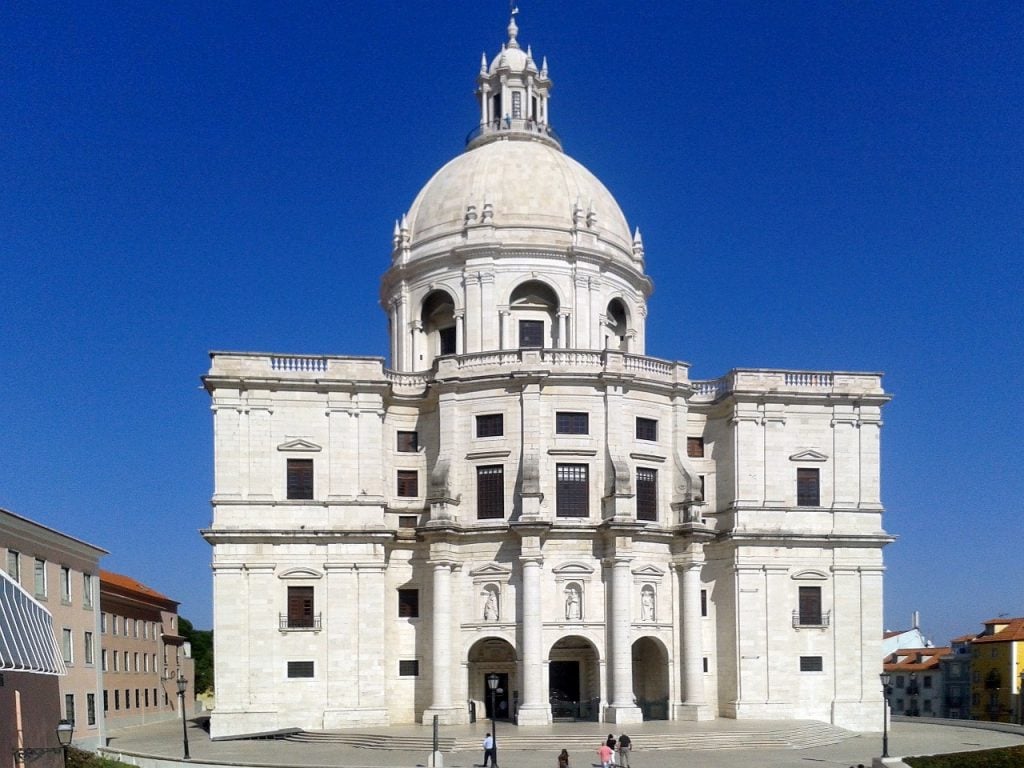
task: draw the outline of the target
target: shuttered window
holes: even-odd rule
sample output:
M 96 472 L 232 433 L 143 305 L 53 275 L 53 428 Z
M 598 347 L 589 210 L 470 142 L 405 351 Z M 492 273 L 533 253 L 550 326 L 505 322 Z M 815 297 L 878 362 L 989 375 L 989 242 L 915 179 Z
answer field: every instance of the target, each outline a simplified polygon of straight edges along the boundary
M 287 459 L 287 499 L 314 499 L 313 478 L 313 459 Z
M 418 452 L 418 433 L 415 431 L 397 431 L 397 452 Z
M 822 592 L 820 587 L 812 586 L 801 586 L 799 589 L 799 624 L 809 626 L 820 626 L 822 623 Z
M 691 458 L 701 458 L 705 457 L 704 439 L 701 437 L 687 437 L 687 456 Z
M 819 470 L 816 468 L 797 468 L 797 506 L 820 506 L 820 487 Z
M 415 470 L 397 470 L 397 496 L 402 497 L 418 497 L 418 472 Z
M 289 628 L 312 628 L 314 624 L 314 588 L 310 586 L 289 586 L 288 591 L 288 607 L 287 619 Z

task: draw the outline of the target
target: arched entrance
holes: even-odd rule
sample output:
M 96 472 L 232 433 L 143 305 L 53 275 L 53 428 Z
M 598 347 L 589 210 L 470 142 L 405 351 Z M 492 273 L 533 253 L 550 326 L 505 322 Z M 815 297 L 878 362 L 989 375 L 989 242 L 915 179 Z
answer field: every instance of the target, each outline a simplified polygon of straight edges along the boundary
M 516 653 L 512 645 L 500 638 L 486 638 L 475 642 L 468 652 L 468 686 L 471 712 L 477 719 L 490 718 L 493 704 L 495 720 L 506 720 L 514 717 L 518 705 L 520 686 Z M 492 674 L 498 675 L 498 688 L 492 696 L 485 679 Z
M 600 668 L 598 651 L 590 641 L 580 636 L 567 636 L 559 640 L 552 646 L 549 656 L 549 698 L 553 720 L 586 720 L 595 721 L 599 720 L 601 695 L 600 686 Z
M 665 646 L 654 637 L 641 637 L 632 645 L 633 691 L 643 715 L 644 720 L 669 720 L 669 686 L 668 655 Z

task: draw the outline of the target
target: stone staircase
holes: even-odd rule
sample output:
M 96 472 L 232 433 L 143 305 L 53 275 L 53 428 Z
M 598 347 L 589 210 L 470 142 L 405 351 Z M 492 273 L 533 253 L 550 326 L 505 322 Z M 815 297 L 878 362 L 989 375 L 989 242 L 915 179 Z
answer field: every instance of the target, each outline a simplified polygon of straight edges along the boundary
M 689 723 L 679 728 L 660 728 L 656 731 L 646 728 L 630 732 L 637 751 L 664 750 L 705 750 L 779 748 L 800 749 L 833 744 L 855 737 L 854 733 L 824 723 L 814 722 L 739 724 L 734 727 L 723 727 L 719 724 L 712 728 L 701 728 L 699 724 Z M 345 731 L 301 731 L 283 736 L 286 741 L 312 743 L 335 743 L 358 748 L 403 751 L 426 752 L 432 748 L 432 737 L 429 732 L 422 735 Z M 603 740 L 603 734 L 574 732 L 527 732 L 498 729 L 498 746 L 500 751 L 550 751 L 556 754 L 562 749 L 583 753 L 594 751 Z M 439 748 L 443 753 L 480 751 L 481 734 L 474 733 L 439 737 Z

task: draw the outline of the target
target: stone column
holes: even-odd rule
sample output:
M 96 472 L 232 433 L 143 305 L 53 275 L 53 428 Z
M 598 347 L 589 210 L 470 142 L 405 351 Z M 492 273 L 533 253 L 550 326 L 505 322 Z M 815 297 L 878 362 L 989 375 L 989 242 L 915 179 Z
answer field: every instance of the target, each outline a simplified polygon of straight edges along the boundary
M 499 348 L 503 350 L 511 348 L 510 330 L 511 312 L 505 308 L 499 311 Z
M 605 721 L 617 723 L 629 723 L 642 722 L 642 713 L 634 699 L 632 679 L 632 650 L 630 640 L 630 630 L 632 622 L 631 585 L 630 557 L 615 556 L 612 563 L 610 614 L 606 620 L 610 630 L 611 651 L 610 655 L 611 671 L 609 676 L 611 683 L 611 698 L 605 714 Z
M 706 703 L 704 687 L 700 575 L 703 562 L 687 562 L 680 566 L 682 585 L 682 597 L 683 674 L 684 696 L 679 719 L 694 720 L 710 719 L 711 714 Z
M 483 347 L 481 341 L 482 330 L 481 325 L 482 312 L 481 297 L 482 293 L 481 278 L 479 273 L 467 273 L 464 278 L 465 286 L 465 306 L 463 324 L 464 331 L 463 344 L 459 351 L 463 353 L 470 353 L 482 351 Z
M 494 295 L 495 291 L 495 277 L 493 273 L 480 272 L 479 276 L 480 288 L 480 304 L 478 309 L 479 339 L 479 346 L 475 351 L 493 350 L 500 348 L 500 336 L 497 324 L 498 319 L 493 312 L 495 305 Z
M 357 656 L 358 678 L 359 715 L 362 722 L 389 724 L 389 714 L 384 660 L 385 614 L 384 608 L 385 580 L 385 566 L 381 549 L 375 546 L 377 560 L 356 563 L 359 623 Z
M 464 354 L 466 350 L 465 347 L 465 312 L 461 310 L 454 312 L 454 316 L 456 333 L 456 348 L 455 350 L 457 354 Z
M 518 721 L 520 725 L 527 724 L 550 724 L 550 706 L 545 700 L 545 689 L 543 677 L 541 602 L 540 578 L 542 558 L 538 556 L 524 556 L 520 558 L 522 566 L 523 592 L 521 605 L 522 615 L 522 663 L 523 698 L 520 705 Z
M 432 597 L 433 601 L 431 646 L 432 688 L 432 704 L 423 712 L 423 722 L 428 724 L 436 714 L 443 725 L 457 723 L 451 697 L 452 667 L 451 663 L 452 649 L 452 598 L 451 575 L 453 563 L 449 561 L 432 561 L 433 574 Z

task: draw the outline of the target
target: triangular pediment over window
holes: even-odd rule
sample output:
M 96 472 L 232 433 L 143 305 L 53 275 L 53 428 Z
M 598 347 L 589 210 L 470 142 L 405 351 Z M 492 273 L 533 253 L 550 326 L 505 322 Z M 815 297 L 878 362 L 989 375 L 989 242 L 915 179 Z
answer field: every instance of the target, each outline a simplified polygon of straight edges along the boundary
M 469 576 L 474 579 L 488 578 L 501 579 L 507 579 L 511 574 L 511 569 L 495 563 L 489 563 L 470 571 Z
M 632 574 L 636 577 L 650 579 L 660 579 L 665 575 L 665 571 L 655 566 L 648 564 L 634 570 Z
M 564 578 L 569 577 L 569 578 L 587 576 L 591 575 L 594 571 L 593 567 L 581 562 L 570 562 L 555 568 L 552 571 L 555 576 Z
M 794 454 L 789 457 L 791 461 L 806 462 L 823 462 L 828 460 L 828 455 L 813 449 L 807 449 Z
M 293 439 L 279 445 L 276 450 L 282 451 L 303 452 L 318 452 L 322 450 L 321 446 L 304 439 Z

